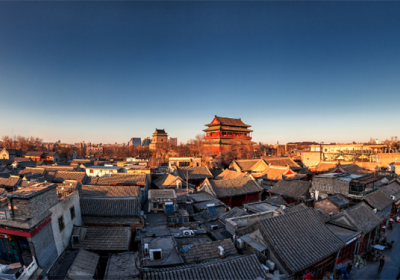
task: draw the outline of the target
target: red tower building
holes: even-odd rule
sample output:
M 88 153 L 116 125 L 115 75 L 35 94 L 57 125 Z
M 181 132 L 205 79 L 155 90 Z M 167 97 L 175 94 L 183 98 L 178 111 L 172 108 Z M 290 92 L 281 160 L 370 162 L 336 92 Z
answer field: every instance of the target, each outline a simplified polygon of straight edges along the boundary
M 211 123 L 205 125 L 209 128 L 203 130 L 205 133 L 204 152 L 210 152 L 213 154 L 219 154 L 223 150 L 224 146 L 240 143 L 244 145 L 249 144 L 255 144 L 251 141 L 252 137 L 252 130 L 248 129 L 251 126 L 243 123 L 239 117 L 239 119 L 220 117 L 216 116 Z

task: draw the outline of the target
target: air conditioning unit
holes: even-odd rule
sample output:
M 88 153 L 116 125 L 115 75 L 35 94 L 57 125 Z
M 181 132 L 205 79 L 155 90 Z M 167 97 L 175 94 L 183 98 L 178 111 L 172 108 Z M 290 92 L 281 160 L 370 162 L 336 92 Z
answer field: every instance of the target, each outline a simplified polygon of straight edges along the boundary
M 224 248 L 222 246 L 218 246 L 219 254 L 220 256 L 224 256 Z
M 269 260 L 267 260 L 266 263 L 266 265 L 270 271 L 271 271 L 275 270 L 275 263 Z
M 245 243 L 242 239 L 238 238 L 240 239 L 237 239 L 236 243 L 238 248 L 240 249 L 244 249 Z
M 154 261 L 158 260 L 162 260 L 162 249 L 150 249 L 150 253 L 149 251 L 150 256 L 150 260 Z
M 147 255 L 149 254 L 149 245 L 150 244 L 146 243 L 144 245 L 144 254 Z
M 189 236 L 193 236 L 196 234 L 191 230 L 183 230 L 183 235 L 187 237 Z
M 211 225 L 211 230 L 215 230 L 218 229 L 218 225 Z

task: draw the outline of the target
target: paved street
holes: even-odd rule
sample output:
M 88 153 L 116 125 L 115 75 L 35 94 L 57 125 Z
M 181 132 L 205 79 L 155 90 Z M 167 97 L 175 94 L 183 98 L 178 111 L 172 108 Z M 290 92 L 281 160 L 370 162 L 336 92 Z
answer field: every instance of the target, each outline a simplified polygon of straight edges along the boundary
M 395 223 L 393 230 L 387 230 L 386 233 L 388 241 L 395 240 L 394 247 L 390 250 L 384 251 L 383 255 L 385 256 L 385 264 L 381 273 L 379 275 L 378 272 L 379 262 L 370 263 L 369 262 L 367 266 L 360 270 L 361 269 L 354 268 L 351 274 L 351 279 L 396 279 L 397 274 L 399 273 L 400 261 L 400 224 Z

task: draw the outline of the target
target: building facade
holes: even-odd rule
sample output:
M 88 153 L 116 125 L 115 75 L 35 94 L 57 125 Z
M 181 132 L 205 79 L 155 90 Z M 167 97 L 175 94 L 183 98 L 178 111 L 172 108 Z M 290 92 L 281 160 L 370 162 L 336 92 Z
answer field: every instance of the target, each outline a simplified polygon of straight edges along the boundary
M 241 119 L 227 118 L 215 116 L 212 122 L 205 125 L 209 128 L 202 130 L 205 132 L 204 151 L 210 153 L 215 154 L 219 154 L 226 146 L 238 144 L 243 145 L 254 144 L 251 140 L 253 131 L 248 128 L 252 126 L 246 124 L 241 121 Z
M 131 138 L 129 142 L 129 146 L 141 146 L 141 138 Z
M 150 149 L 153 150 L 167 143 L 168 143 L 168 135 L 165 131 L 164 129 L 156 129 L 152 136 L 152 140 L 149 146 Z

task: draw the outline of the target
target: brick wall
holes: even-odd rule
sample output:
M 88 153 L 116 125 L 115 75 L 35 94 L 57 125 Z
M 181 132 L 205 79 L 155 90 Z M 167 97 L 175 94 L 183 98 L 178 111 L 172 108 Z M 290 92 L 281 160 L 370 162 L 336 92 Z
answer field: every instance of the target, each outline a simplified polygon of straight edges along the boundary
M 313 178 L 312 187 L 312 191 L 318 190 L 319 191 L 323 193 L 332 194 L 339 194 L 339 193 L 344 195 L 347 196 L 349 191 L 349 182 L 346 181 L 329 178 L 319 177 L 321 178 L 315 177 Z
M 39 215 L 47 210 L 58 202 L 57 196 L 57 192 L 56 187 L 52 189 L 47 191 L 41 194 L 30 199 L 23 199 L 13 198 L 12 201 L 14 212 L 15 218 L 20 219 L 26 219 L 33 218 Z
M 339 208 L 330 201 L 327 199 L 325 199 L 314 203 L 314 209 L 320 208 L 320 209 L 324 210 L 328 214 L 332 212 L 333 214 L 337 214 L 339 212 Z
M 24 220 L 27 219 L 32 218 L 31 212 L 30 209 L 30 205 L 29 200 L 23 199 L 14 199 L 16 198 L 12 199 L 12 206 L 14 210 L 14 216 L 15 218 Z M 11 206 L 10 199 L 8 199 L 9 203 L 10 207 Z
M 29 200 L 30 202 L 31 214 L 34 218 L 35 217 L 47 210 L 54 205 L 58 203 L 57 192 L 56 188 L 53 188 L 41 194 L 36 196 Z
M 49 268 L 53 263 L 57 259 L 58 255 L 54 239 L 51 223 L 49 223 L 34 236 L 33 236 L 31 240 L 34 248 L 35 256 L 37 260 L 40 267 L 45 270 Z

